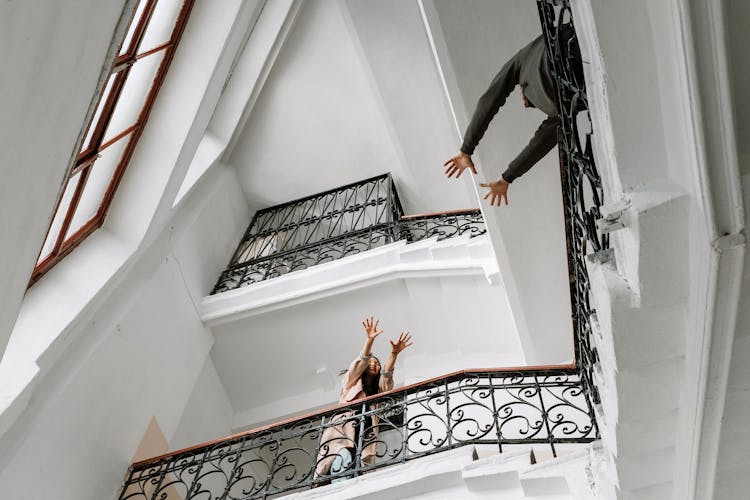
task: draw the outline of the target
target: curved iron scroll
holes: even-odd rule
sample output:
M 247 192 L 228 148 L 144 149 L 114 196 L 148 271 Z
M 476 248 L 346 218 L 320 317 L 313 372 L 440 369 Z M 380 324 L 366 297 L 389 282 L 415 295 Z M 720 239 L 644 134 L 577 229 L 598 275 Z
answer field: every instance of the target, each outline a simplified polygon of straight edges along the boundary
M 590 302 L 591 291 L 585 258 L 588 254 L 609 249 L 609 236 L 597 233 L 596 221 L 602 217 L 600 211 L 604 197 L 602 182 L 595 164 L 592 145 L 592 131 L 581 57 L 569 0 L 536 0 L 551 64 L 549 68 L 555 82 L 561 125 L 559 137 L 559 147 L 570 282 L 570 288 L 576 360 L 585 387 L 595 403 L 600 403 L 599 393 L 594 383 L 593 370 L 598 356 L 592 340 L 591 320 L 594 312 Z
M 470 237 L 479 236 L 486 232 L 483 218 L 479 209 L 465 211 L 392 220 L 368 225 L 362 228 L 347 231 L 306 244 L 279 251 L 267 249 L 283 230 L 275 232 L 268 230 L 260 236 L 252 233 L 244 239 L 238 250 L 238 255 L 247 255 L 252 245 L 256 245 L 259 253 L 267 252 L 267 254 L 236 263 L 223 272 L 211 293 L 214 294 L 238 288 L 331 261 L 370 250 L 400 240 L 412 242 L 435 237 L 439 240 L 466 235 Z M 288 225 L 283 231 L 298 234 L 301 230 L 297 227 L 290 231 Z
M 571 443 L 587 443 L 599 438 L 592 411 L 575 370 L 562 368 L 545 370 L 489 370 L 460 373 L 414 385 L 289 422 L 246 433 L 134 465 L 130 470 L 119 499 L 136 500 L 177 498 L 192 499 L 244 499 L 263 498 L 359 475 L 364 472 L 466 445 L 489 444 L 498 446 L 500 451 L 515 445 L 543 444 L 555 451 L 559 446 Z M 330 468 L 339 448 L 352 447 L 356 454 L 349 468 Z M 371 459 L 364 459 L 363 453 L 369 453 Z

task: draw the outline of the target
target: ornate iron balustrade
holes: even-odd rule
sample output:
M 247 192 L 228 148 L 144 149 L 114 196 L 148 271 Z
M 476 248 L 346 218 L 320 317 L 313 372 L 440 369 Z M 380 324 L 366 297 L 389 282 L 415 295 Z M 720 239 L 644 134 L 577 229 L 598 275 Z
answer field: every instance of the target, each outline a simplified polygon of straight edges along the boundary
M 214 294 L 238 288 L 362 252 L 400 240 L 415 241 L 435 237 L 442 239 L 463 235 L 478 236 L 486 232 L 480 211 L 476 209 L 409 217 L 403 217 L 398 195 L 390 175 L 384 175 L 259 211 L 253 219 L 227 269 L 223 272 L 213 290 Z
M 581 58 L 569 0 L 537 0 L 539 13 L 557 93 L 557 99 L 561 122 L 559 144 L 569 275 L 576 362 L 586 391 L 596 404 L 601 400 L 593 379 L 594 365 L 598 358 L 592 339 L 592 316 L 594 312 L 590 300 L 591 290 L 585 259 L 588 254 L 609 249 L 609 235 L 597 233 L 596 221 L 602 217 L 600 211 L 604 198 L 602 182 L 595 164 L 592 143 L 592 129 Z
M 491 444 L 501 452 L 508 447 L 533 444 L 549 446 L 554 454 L 561 444 L 588 443 L 599 438 L 592 407 L 584 392 L 576 369 L 571 366 L 536 369 L 503 369 L 464 371 L 397 389 L 349 404 L 134 464 L 123 486 L 119 500 L 135 500 L 176 498 L 189 499 L 249 499 L 275 497 L 292 491 L 326 484 L 332 480 L 354 477 L 368 471 L 467 445 Z M 327 467 L 340 447 L 351 447 L 356 451 L 350 468 Z M 363 449 L 374 449 L 374 462 L 363 463 L 361 455 Z

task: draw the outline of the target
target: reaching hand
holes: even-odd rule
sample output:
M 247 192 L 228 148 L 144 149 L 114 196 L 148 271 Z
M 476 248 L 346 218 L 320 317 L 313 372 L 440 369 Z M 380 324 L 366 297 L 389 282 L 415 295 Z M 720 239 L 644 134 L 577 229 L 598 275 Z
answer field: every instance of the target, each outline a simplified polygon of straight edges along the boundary
M 374 317 L 368 318 L 362 323 L 365 329 L 368 339 L 373 340 L 380 334 L 384 331 L 382 330 L 377 330 L 378 326 L 379 320 L 374 320 Z
M 476 170 L 470 155 L 460 152 L 460 153 L 447 161 L 443 164 L 446 168 L 445 173 L 449 179 L 451 177 L 457 173 L 456 178 L 457 180 L 466 168 L 469 168 L 473 174 L 477 174 Z
M 392 348 L 392 354 L 396 355 L 405 349 L 413 344 L 410 334 L 407 332 L 401 332 L 398 340 L 394 342 L 393 340 L 390 341 Z
M 509 183 L 507 182 L 501 177 L 498 181 L 489 183 L 481 183 L 479 187 L 485 187 L 490 189 L 484 197 L 486 201 L 491 195 L 490 206 L 500 206 L 503 199 L 505 200 L 505 204 L 508 204 L 507 192 L 509 188 Z

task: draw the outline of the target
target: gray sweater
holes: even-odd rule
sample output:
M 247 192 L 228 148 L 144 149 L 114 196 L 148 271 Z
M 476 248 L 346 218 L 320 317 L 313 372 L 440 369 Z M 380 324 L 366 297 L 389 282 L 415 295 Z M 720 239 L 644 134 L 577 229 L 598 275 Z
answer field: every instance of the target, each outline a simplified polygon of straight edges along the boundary
M 523 48 L 507 62 L 493 80 L 487 90 L 478 102 L 470 123 L 467 128 L 461 148 L 462 152 L 471 155 L 486 131 L 490 122 L 504 104 L 507 98 L 517 85 L 524 87 L 524 94 L 529 101 L 548 116 L 539 127 L 529 143 L 517 157 L 512 161 L 502 175 L 507 182 L 511 182 L 526 172 L 552 149 L 557 143 L 557 128 L 560 122 L 557 109 L 554 84 L 548 68 L 548 60 L 542 35 Z

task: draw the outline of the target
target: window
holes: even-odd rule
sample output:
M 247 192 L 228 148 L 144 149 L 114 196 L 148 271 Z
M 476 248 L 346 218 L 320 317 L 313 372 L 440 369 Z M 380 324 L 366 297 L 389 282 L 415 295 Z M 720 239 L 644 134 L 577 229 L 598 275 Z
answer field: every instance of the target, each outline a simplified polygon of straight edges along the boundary
M 30 285 L 36 281 L 89 235 L 101 226 L 119 183 L 137 144 L 187 21 L 194 0 L 140 0 L 113 63 L 112 68 L 79 149 L 76 161 L 65 182 L 65 186 L 32 275 Z

